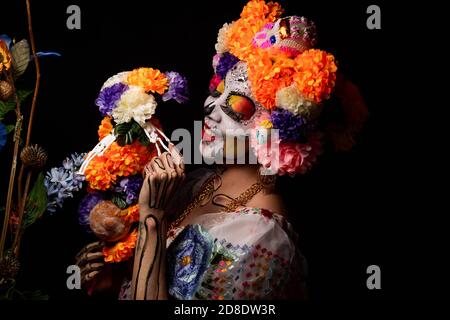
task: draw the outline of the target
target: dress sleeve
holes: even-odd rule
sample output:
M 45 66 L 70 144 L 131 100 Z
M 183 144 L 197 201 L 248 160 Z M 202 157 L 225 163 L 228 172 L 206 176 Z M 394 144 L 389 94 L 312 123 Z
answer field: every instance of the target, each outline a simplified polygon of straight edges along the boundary
M 288 284 L 293 285 L 299 289 L 294 289 L 297 294 L 301 294 L 304 272 L 304 267 L 298 263 L 304 259 L 297 250 L 296 241 L 296 236 L 289 223 L 265 210 L 253 208 L 246 208 L 240 211 L 229 213 L 206 214 L 200 217 L 196 224 L 185 228 L 174 241 L 171 255 L 170 266 L 179 265 L 178 270 L 172 270 L 169 293 L 180 299 L 275 299 L 290 298 L 286 289 Z M 189 286 L 185 286 L 183 279 L 189 279 Z M 197 242 L 197 249 L 193 248 Z

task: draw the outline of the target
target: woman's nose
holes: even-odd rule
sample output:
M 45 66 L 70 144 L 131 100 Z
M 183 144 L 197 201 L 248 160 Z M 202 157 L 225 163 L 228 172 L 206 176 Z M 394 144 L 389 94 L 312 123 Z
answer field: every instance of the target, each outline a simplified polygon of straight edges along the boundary
M 204 115 L 207 116 L 212 113 L 213 110 L 215 105 L 214 102 L 217 100 L 214 97 L 210 96 L 205 100 L 204 107 Z

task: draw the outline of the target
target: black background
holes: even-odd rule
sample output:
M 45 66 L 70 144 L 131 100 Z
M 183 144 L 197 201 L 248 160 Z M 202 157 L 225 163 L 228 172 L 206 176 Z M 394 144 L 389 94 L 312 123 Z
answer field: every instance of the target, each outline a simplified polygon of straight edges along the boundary
M 421 24 L 406 24 L 411 4 L 399 2 L 398 7 L 378 1 L 382 11 L 382 30 L 368 30 L 366 26 L 366 8 L 374 2 L 303 1 L 281 0 L 287 15 L 304 15 L 317 23 L 319 34 L 319 48 L 332 52 L 338 58 L 340 71 L 361 87 L 370 110 L 370 118 L 354 150 L 346 154 L 325 154 L 311 173 L 295 180 L 285 192 L 291 206 L 291 219 L 300 236 L 302 250 L 309 263 L 309 282 L 312 298 L 385 298 L 448 297 L 446 269 L 441 231 L 435 229 L 439 224 L 432 214 L 436 212 L 433 201 L 425 201 L 419 188 L 426 187 L 421 181 L 425 172 L 423 159 L 428 148 L 416 139 L 417 130 L 424 130 L 419 123 L 413 129 L 409 114 L 417 112 L 412 101 L 404 99 L 405 93 L 411 94 L 409 69 L 420 54 L 416 49 Z M 39 51 L 58 51 L 63 57 L 41 58 L 42 77 L 32 141 L 43 146 L 49 153 L 48 169 L 59 164 L 70 153 L 90 150 L 97 142 L 96 130 L 102 117 L 93 103 L 100 87 L 108 77 L 119 72 L 142 66 L 151 66 L 164 71 L 175 70 L 187 76 L 190 82 L 192 99 L 186 107 L 168 103 L 156 111 L 167 133 L 178 127 L 192 129 L 192 121 L 202 119 L 202 106 L 212 72 L 211 63 L 218 30 L 223 24 L 237 19 L 245 1 L 184 2 L 162 1 L 129 1 L 118 3 L 107 1 L 42 1 L 32 1 L 35 37 Z M 22 248 L 20 286 L 27 289 L 39 288 L 49 293 L 52 299 L 83 298 L 83 293 L 66 290 L 66 269 L 79 249 L 92 238 L 87 237 L 78 226 L 76 218 L 77 197 L 67 202 L 64 210 L 41 220 L 26 232 Z M 11 1 L 0 8 L 0 31 L 18 39 L 28 38 L 25 1 Z M 382 290 L 369 291 L 366 287 L 366 267 L 373 264 L 379 265 L 382 272 Z M 67 30 L 66 25 L 66 7 L 74 3 L 81 7 L 81 30 Z M 0 193 L 5 201 L 10 161 L 10 154 L 4 149 L 0 156 Z M 34 71 L 32 67 L 16 86 L 23 88 L 33 88 Z M 7 151 L 13 144 L 9 141 Z

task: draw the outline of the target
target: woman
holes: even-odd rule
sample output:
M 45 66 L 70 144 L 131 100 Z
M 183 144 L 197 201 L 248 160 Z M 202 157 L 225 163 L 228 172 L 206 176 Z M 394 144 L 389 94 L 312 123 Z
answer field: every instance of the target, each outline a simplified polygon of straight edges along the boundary
M 121 299 L 260 299 L 305 298 L 305 262 L 298 249 L 297 236 L 288 221 L 289 217 L 282 199 L 275 189 L 275 177 L 285 175 L 293 176 L 307 172 L 321 152 L 327 136 L 339 149 L 348 149 L 366 116 L 366 111 L 356 88 L 341 79 L 336 79 L 336 64 L 332 55 L 313 48 L 316 44 L 315 25 L 305 18 L 293 16 L 281 19 L 282 9 L 278 4 L 252 0 L 243 9 L 240 19 L 224 26 L 219 33 L 213 65 L 215 72 L 210 85 L 211 94 L 204 103 L 205 117 L 201 151 L 207 163 L 228 162 L 234 163 L 195 171 L 185 179 L 182 159 L 174 149 L 154 159 L 146 166 L 144 182 L 139 199 L 140 221 L 138 240 L 134 256 L 131 281 L 124 280 L 120 295 Z M 101 286 L 100 275 L 107 275 L 101 262 L 94 262 L 102 256 L 95 252 L 97 245 L 89 245 L 80 256 L 79 264 L 82 268 L 85 282 L 97 277 L 97 285 Z M 341 110 L 324 105 L 334 88 L 336 82 L 337 95 L 343 102 Z M 354 94 L 350 100 L 347 93 Z

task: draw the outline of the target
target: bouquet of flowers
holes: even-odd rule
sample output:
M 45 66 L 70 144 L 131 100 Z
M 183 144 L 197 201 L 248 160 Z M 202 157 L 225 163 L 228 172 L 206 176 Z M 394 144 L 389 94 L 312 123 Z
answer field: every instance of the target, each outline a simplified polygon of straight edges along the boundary
M 142 173 L 145 166 L 152 158 L 161 153 L 161 149 L 168 150 L 169 139 L 165 136 L 158 121 L 154 116 L 158 101 L 167 101 L 171 99 L 184 104 L 188 99 L 187 80 L 176 72 L 163 73 L 154 68 L 139 68 L 128 72 L 122 72 L 108 79 L 104 84 L 96 100 L 96 104 L 104 117 L 98 129 L 99 142 L 92 151 L 84 155 L 74 154 L 63 163 L 63 167 L 51 169 L 46 178 L 49 201 L 48 210 L 53 212 L 56 207 L 61 207 L 64 199 L 71 196 L 73 191 L 79 191 L 83 182 L 86 183 L 87 194 L 79 204 L 79 222 L 87 232 L 93 233 L 107 244 L 103 250 L 106 262 L 120 262 L 130 258 L 136 243 L 137 231 L 135 225 L 139 218 L 138 196 L 143 182 Z

